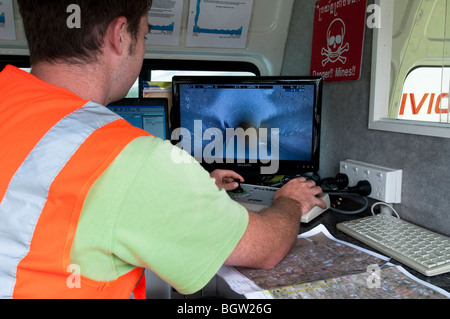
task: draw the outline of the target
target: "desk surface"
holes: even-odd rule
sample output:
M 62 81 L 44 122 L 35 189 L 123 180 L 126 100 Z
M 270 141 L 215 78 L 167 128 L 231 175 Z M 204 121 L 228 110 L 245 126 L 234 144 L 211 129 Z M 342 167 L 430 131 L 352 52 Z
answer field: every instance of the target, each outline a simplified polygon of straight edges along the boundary
M 312 229 L 321 224 L 323 224 L 335 238 L 354 244 L 358 246 L 375 252 L 379 252 L 348 235 L 337 229 L 336 224 L 346 221 L 360 218 L 371 215 L 370 208 L 365 211 L 356 215 L 350 215 L 340 214 L 329 210 L 309 223 L 307 224 L 301 224 L 300 233 L 303 233 Z M 400 265 L 413 275 L 422 280 L 439 287 L 449 292 L 450 292 L 450 273 L 448 273 L 436 276 L 430 277 L 425 276 L 418 272 L 400 263 L 393 259 L 391 259 L 391 263 Z

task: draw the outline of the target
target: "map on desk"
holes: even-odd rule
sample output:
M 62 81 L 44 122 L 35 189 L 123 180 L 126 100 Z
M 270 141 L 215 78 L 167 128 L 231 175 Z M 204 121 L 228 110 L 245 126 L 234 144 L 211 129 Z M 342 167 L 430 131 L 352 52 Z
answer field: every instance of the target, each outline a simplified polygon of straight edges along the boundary
M 271 270 L 261 270 L 238 267 L 223 266 L 218 273 L 230 286 L 235 292 L 242 294 L 249 299 L 344 299 L 348 298 L 375 299 L 418 299 L 422 298 L 439 299 L 445 299 L 450 298 L 450 294 L 444 290 L 423 281 L 413 276 L 404 269 L 389 262 L 389 258 L 343 241 L 336 240 L 322 224 L 312 230 L 299 236 L 295 245 L 286 258 Z

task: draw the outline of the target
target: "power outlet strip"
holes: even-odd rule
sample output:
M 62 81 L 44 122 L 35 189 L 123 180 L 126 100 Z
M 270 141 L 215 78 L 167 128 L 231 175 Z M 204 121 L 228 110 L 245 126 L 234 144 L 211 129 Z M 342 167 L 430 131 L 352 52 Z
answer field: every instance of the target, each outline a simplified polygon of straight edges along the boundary
M 340 173 L 346 174 L 349 179 L 349 186 L 355 186 L 359 181 L 366 180 L 370 182 L 372 188 L 372 192 L 369 197 L 377 200 L 392 204 L 401 202 L 402 171 L 388 168 L 351 160 L 340 161 Z

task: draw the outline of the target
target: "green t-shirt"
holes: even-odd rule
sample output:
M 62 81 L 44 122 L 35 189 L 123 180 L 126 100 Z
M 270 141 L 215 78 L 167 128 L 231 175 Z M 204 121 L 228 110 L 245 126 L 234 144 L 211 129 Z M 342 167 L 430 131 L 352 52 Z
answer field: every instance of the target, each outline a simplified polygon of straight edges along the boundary
M 249 217 L 246 209 L 231 199 L 224 190 L 220 190 L 208 173 L 197 162 L 183 163 L 175 155 L 180 151 L 169 143 L 150 137 L 141 137 L 129 144 L 115 160 L 94 185 L 87 196 L 79 222 L 71 253 L 71 262 L 79 266 L 83 276 L 98 281 L 111 281 L 139 266 L 149 268 L 181 293 L 188 294 L 193 293 L 203 288 L 215 274 L 233 250 L 246 230 Z

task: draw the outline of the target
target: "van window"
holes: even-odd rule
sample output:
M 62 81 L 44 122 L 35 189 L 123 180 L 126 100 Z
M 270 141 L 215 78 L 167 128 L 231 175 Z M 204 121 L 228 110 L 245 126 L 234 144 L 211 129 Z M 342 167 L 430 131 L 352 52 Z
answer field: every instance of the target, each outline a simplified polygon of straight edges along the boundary
M 390 103 L 390 118 L 443 123 L 450 123 L 448 114 L 450 78 L 450 42 L 450 27 L 449 0 L 443 0 L 427 1 L 419 0 L 410 1 L 396 0 L 394 7 L 395 16 L 394 21 L 393 48 L 392 58 L 397 71 Z
M 450 101 L 449 97 L 450 85 L 450 0 L 376 0 L 375 3 L 381 8 L 381 24 L 379 28 L 374 30 L 374 38 L 369 128 L 383 130 L 406 133 L 450 138 Z
M 261 74 L 259 69 L 254 64 L 247 62 L 219 61 L 189 60 L 169 60 L 149 59 L 145 59 L 142 66 L 141 79 L 148 81 L 156 81 L 171 82 L 174 75 L 187 75 L 191 76 L 198 75 L 241 75 L 258 76 Z
M 255 76 L 254 72 L 238 71 L 196 71 L 174 70 L 151 70 L 151 77 L 152 81 L 163 82 L 168 82 L 172 81 L 172 76 Z

